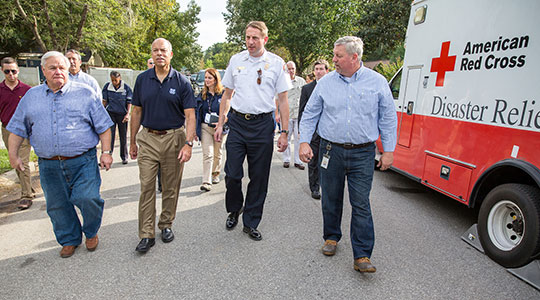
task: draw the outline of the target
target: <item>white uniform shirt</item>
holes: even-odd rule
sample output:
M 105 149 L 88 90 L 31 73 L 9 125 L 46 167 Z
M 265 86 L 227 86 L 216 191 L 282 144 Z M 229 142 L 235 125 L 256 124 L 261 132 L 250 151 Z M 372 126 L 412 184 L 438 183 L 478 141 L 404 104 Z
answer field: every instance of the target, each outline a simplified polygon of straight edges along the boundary
M 292 83 L 293 87 L 288 92 L 289 115 L 289 119 L 297 119 L 298 117 L 299 104 L 301 93 L 302 86 L 306 84 L 305 80 L 301 77 L 295 76 L 294 80 L 292 80 Z
M 96 92 L 100 99 L 102 98 L 102 91 L 96 79 L 90 75 L 83 72 L 84 71 L 79 71 L 77 74 L 73 75 L 69 72 L 69 80 L 85 84 L 91 87 Z
M 262 56 L 258 57 L 251 57 L 248 51 L 246 50 L 232 56 L 224 76 L 222 83 L 225 87 L 234 90 L 231 102 L 231 108 L 242 113 L 258 114 L 271 112 L 275 110 L 275 106 L 274 95 L 287 91 L 292 88 L 290 77 L 286 70 L 286 65 L 282 58 L 272 53 L 265 50 Z M 256 83 L 259 76 L 261 79 L 261 84 Z

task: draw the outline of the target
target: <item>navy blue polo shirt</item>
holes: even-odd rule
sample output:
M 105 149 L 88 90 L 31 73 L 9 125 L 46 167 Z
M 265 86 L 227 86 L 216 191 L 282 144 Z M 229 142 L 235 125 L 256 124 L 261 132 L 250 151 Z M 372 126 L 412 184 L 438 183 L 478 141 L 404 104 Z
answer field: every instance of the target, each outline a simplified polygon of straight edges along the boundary
M 117 90 L 111 82 L 107 82 L 103 88 L 102 92 L 103 100 L 107 103 L 106 107 L 107 111 L 118 114 L 125 114 L 128 112 L 127 109 L 128 104 L 131 104 L 132 98 L 133 93 L 130 87 L 122 81 L 121 81 L 118 89 Z
M 171 67 L 168 75 L 161 83 L 156 75 L 154 68 L 149 69 L 138 76 L 134 87 L 132 105 L 140 106 L 142 109 L 142 115 L 141 124 L 145 127 L 157 130 L 163 130 L 179 128 L 183 126 L 185 120 L 184 109 L 196 108 L 196 103 L 189 80 Z

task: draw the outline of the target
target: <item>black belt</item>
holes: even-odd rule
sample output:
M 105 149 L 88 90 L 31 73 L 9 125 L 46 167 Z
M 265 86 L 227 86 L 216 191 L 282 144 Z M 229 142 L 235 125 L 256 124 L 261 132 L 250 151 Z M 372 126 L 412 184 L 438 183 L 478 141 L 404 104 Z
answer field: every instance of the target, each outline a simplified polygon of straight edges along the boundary
M 327 142 L 333 145 L 335 145 L 341 147 L 345 149 L 355 149 L 364 148 L 373 144 L 375 142 L 369 142 L 361 144 L 343 143 L 336 143 L 323 139 Z
M 246 120 L 252 120 L 261 118 L 268 115 L 272 114 L 272 112 L 263 113 L 259 114 L 248 114 L 250 113 L 245 114 L 237 111 L 232 108 L 231 107 L 231 111 L 235 114 L 242 117 Z
M 158 135 L 164 135 L 168 133 L 171 129 L 163 130 L 156 130 L 149 128 L 145 127 L 149 133 L 150 133 Z

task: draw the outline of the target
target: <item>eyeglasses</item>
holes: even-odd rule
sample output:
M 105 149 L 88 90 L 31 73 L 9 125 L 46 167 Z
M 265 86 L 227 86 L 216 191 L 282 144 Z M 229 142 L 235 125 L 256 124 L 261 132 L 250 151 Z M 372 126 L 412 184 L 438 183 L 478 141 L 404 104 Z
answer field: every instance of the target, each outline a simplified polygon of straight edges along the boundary
M 15 75 L 16 74 L 18 73 L 18 70 L 12 69 L 14 70 L 7 69 L 2 71 L 5 73 L 3 74 L 7 74 L 6 75 L 10 73 L 10 72 Z
M 257 80 L 257 84 L 260 85 L 262 81 L 262 77 L 261 79 L 262 74 L 262 70 L 260 69 L 258 69 L 257 72 L 258 77 Z
M 154 62 L 150 62 L 147 64 L 154 65 Z

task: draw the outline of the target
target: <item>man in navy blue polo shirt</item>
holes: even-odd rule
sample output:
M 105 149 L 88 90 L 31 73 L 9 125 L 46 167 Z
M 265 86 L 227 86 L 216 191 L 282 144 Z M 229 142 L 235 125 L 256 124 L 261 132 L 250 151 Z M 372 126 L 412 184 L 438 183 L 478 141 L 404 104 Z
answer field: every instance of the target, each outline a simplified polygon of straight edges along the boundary
M 162 177 L 162 210 L 158 224 L 163 242 L 168 243 L 175 238 L 171 227 L 176 214 L 176 210 L 184 163 L 190 160 L 192 152 L 193 140 L 195 136 L 195 111 L 196 103 L 191 86 L 190 81 L 171 67 L 170 62 L 173 55 L 171 43 L 167 39 L 159 38 L 152 43 L 152 58 L 156 66 L 142 73 L 137 77 L 133 93 L 131 122 L 130 153 L 132 159 L 138 159 L 141 193 L 139 201 L 139 236 L 141 240 L 135 250 L 145 254 L 155 243 L 155 220 L 156 210 L 155 205 L 156 195 L 155 186 L 158 167 L 161 167 Z M 140 124 L 144 128 L 139 132 Z
M 111 71 L 110 76 L 111 81 L 105 84 L 102 91 L 103 102 L 114 124 L 111 128 L 111 150 L 114 150 L 116 126 L 118 129 L 120 140 L 120 156 L 123 164 L 127 164 L 127 148 L 126 144 L 127 130 L 127 123 L 129 119 L 129 113 L 131 106 L 131 102 L 133 93 L 130 87 L 126 83 L 122 81 L 120 72 L 115 71 Z

